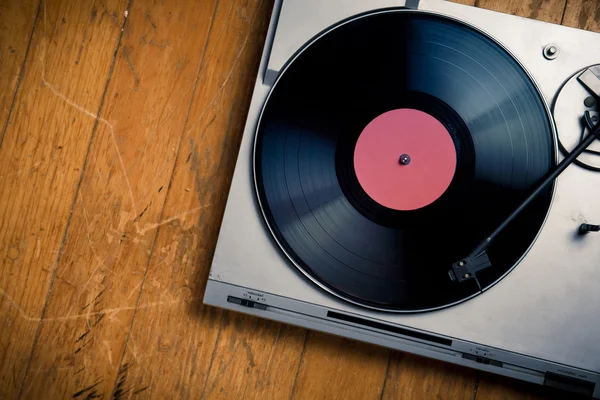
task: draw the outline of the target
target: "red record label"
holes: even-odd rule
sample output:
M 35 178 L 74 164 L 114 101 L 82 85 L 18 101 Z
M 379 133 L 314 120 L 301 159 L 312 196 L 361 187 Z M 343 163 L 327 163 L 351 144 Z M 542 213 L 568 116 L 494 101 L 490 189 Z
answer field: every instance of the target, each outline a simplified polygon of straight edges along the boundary
M 354 164 L 356 175 L 361 186 L 374 201 L 390 209 L 407 211 L 422 208 L 434 202 L 447 190 L 455 174 L 457 163 L 456 149 L 449 133 L 437 119 L 426 113 L 415 109 L 396 109 L 379 115 L 364 128 L 357 142 L 354 153 Z

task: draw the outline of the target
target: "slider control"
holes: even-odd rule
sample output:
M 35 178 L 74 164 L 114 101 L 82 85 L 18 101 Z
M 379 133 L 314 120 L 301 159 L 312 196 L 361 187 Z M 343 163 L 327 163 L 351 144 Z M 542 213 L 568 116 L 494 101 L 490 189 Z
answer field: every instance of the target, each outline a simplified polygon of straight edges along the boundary
M 255 308 L 263 310 L 267 310 L 267 306 L 264 304 L 259 303 L 249 300 L 239 298 L 232 296 L 228 296 L 227 299 L 228 302 L 240 305 L 246 307 L 251 308 Z

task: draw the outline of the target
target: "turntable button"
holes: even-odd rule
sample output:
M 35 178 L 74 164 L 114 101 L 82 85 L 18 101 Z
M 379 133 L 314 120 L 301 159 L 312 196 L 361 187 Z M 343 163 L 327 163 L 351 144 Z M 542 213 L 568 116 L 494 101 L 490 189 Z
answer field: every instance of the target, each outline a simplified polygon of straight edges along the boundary
M 233 303 L 235 304 L 242 305 L 242 299 L 236 297 L 230 296 L 227 297 L 227 302 Z

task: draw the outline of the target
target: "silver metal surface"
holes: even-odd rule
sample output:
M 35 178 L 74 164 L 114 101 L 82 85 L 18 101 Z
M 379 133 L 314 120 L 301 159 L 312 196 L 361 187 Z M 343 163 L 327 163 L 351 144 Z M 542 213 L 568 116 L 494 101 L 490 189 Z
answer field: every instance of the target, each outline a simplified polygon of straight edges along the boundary
M 368 310 L 338 299 L 316 286 L 294 268 L 278 248 L 263 221 L 254 192 L 251 163 L 254 133 L 260 112 L 276 75 L 299 49 L 313 37 L 331 25 L 351 16 L 371 9 L 405 5 L 402 0 L 285 0 L 269 31 L 273 44 L 265 47 L 260 71 L 270 71 L 270 81 L 264 84 L 262 73 L 256 83 L 236 168 L 205 295 L 206 303 L 396 348 L 407 351 L 541 383 L 545 370 L 598 382 L 595 395 L 600 397 L 600 289 L 600 235 L 577 236 L 576 232 L 581 222 L 600 223 L 600 175 L 574 166 L 568 168 L 557 182 L 554 202 L 543 230 L 527 255 L 515 269 L 498 284 L 476 298 L 444 310 L 412 315 L 400 315 Z M 592 33 L 436 0 L 420 0 L 419 9 L 451 16 L 475 26 L 491 35 L 511 51 L 533 76 L 548 103 L 552 105 L 561 86 L 577 72 L 600 62 L 600 46 L 600 35 Z M 452 347 L 444 349 L 414 340 L 331 321 L 327 316 L 327 310 L 359 316 L 364 319 L 453 339 Z M 260 296 L 267 306 L 265 311 L 227 302 L 227 295 Z M 507 363 L 508 367 L 499 368 L 458 357 L 479 352 Z M 561 49 L 555 60 L 544 58 L 543 49 L 549 42 Z M 566 127 L 557 119 L 559 135 L 573 135 L 572 128 Z

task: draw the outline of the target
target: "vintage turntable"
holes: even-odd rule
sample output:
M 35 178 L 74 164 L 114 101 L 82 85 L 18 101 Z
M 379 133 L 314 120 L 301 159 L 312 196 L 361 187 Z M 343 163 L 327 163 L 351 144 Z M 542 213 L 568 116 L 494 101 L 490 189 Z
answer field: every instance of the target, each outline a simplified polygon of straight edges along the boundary
M 598 114 L 600 97 L 600 35 L 438 0 L 407 1 L 393 0 L 287 0 L 276 2 L 204 300 L 208 304 L 331 333 L 600 398 L 600 232 L 600 150 Z

